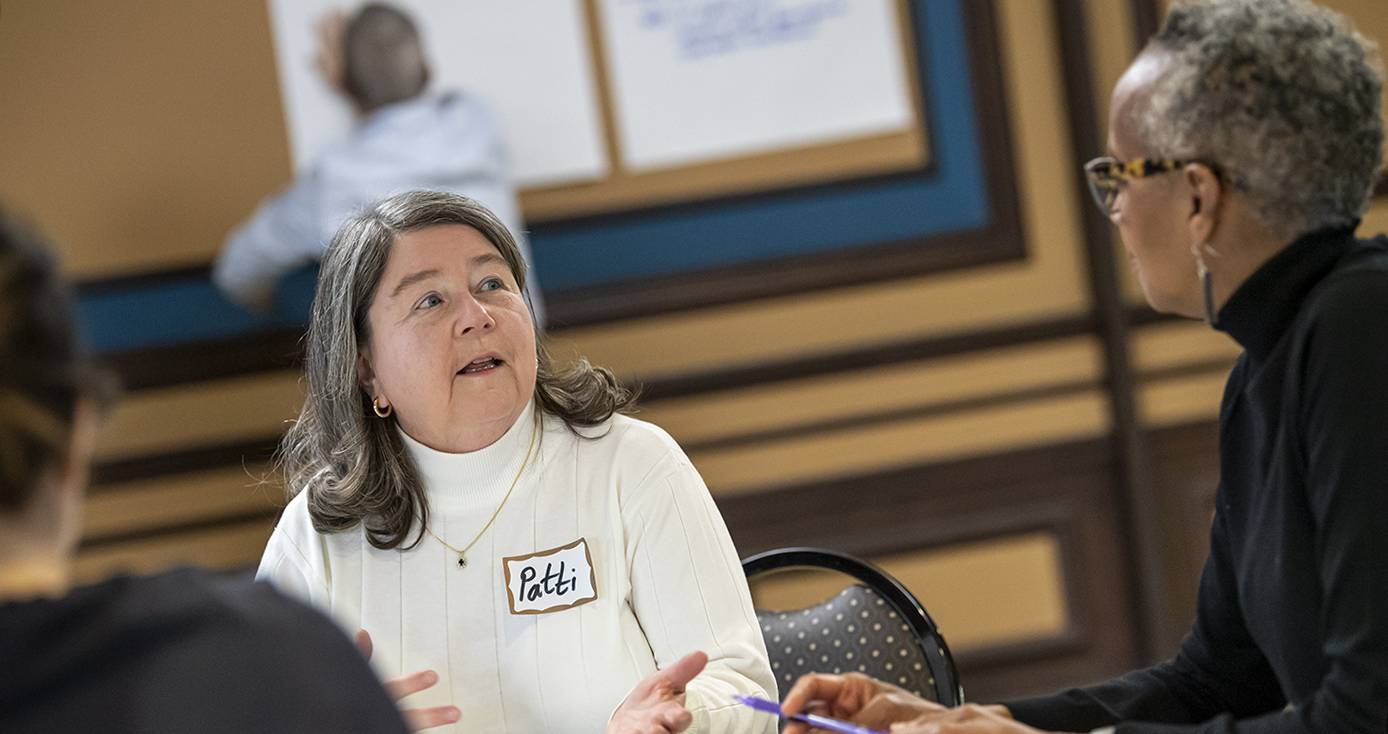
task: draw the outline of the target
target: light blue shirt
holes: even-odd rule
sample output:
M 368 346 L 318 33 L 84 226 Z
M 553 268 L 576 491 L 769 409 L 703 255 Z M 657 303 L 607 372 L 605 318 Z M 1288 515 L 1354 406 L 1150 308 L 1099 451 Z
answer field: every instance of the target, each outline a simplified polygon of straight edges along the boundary
M 516 194 L 506 169 L 503 146 L 493 116 L 477 97 L 454 92 L 418 97 L 379 109 L 364 120 L 349 139 L 325 149 L 307 173 L 277 196 L 264 202 L 248 221 L 230 235 L 212 268 L 212 277 L 218 288 L 230 299 L 249 306 L 263 301 L 283 276 L 320 258 L 341 224 L 373 201 L 409 190 L 428 189 L 449 191 L 471 197 L 494 212 L 514 236 L 527 263 L 527 296 L 538 327 L 545 325 L 543 307 Z

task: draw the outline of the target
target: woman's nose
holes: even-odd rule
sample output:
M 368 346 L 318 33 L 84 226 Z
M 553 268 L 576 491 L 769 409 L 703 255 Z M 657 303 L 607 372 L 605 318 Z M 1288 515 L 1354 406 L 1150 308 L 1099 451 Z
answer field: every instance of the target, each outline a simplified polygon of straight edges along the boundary
M 461 336 L 476 330 L 486 330 L 494 327 L 494 322 L 488 309 L 474 297 L 468 295 L 461 299 L 457 310 L 455 324 L 455 333 Z

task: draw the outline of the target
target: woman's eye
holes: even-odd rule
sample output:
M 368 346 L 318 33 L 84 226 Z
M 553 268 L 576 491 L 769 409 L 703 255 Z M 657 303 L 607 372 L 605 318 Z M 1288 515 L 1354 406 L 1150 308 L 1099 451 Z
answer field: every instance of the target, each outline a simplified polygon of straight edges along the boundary
M 504 283 L 498 278 L 492 277 L 484 280 L 480 285 L 480 290 L 487 291 L 500 289 L 504 287 Z
M 442 299 L 435 293 L 430 293 L 420 300 L 417 308 L 431 308 L 440 304 Z

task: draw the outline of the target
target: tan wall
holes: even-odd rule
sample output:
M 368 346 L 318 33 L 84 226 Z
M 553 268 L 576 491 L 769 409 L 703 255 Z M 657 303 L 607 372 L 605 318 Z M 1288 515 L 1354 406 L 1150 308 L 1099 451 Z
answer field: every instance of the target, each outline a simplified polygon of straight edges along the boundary
M 228 2 L 45 0 L 4 0 L 0 18 L 0 199 L 26 212 L 60 243 L 67 265 L 80 277 L 108 276 L 208 262 L 226 234 L 262 198 L 288 182 L 290 168 L 265 3 L 248 0 Z

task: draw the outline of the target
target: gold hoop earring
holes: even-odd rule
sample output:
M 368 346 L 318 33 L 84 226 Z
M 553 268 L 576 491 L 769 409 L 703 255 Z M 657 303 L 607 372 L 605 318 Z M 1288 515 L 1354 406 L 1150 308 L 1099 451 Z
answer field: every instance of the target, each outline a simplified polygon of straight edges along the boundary
M 393 406 L 387 405 L 383 411 L 379 404 L 379 398 L 373 398 L 372 404 L 374 413 L 380 418 L 389 418 L 393 413 Z

